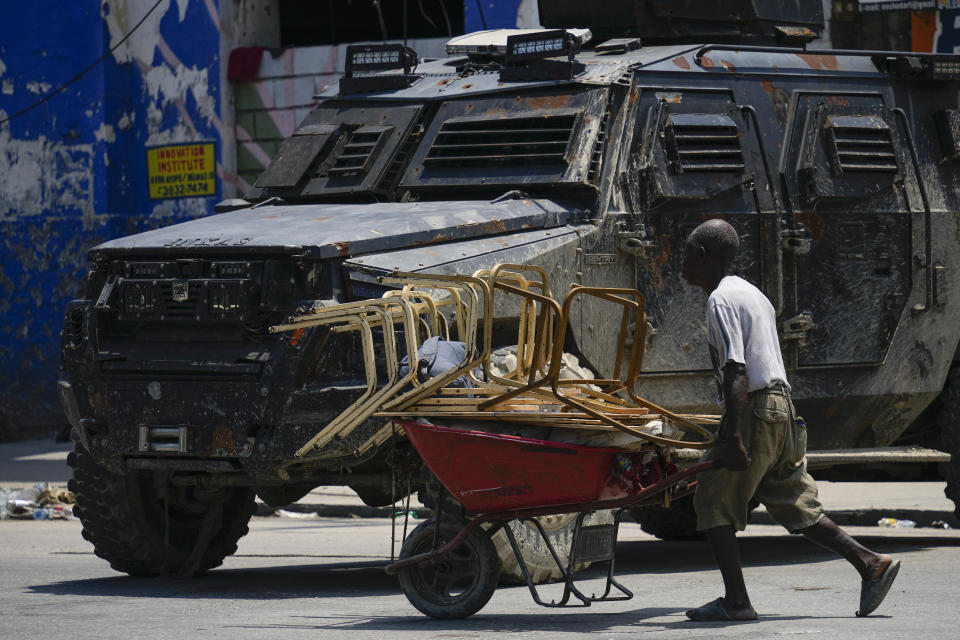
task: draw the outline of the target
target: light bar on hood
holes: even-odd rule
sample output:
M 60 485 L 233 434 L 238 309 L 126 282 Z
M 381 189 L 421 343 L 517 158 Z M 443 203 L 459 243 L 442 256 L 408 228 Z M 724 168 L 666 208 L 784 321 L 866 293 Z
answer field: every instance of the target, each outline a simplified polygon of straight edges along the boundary
M 445 49 L 448 55 L 484 55 L 502 57 L 508 55 L 508 41 L 519 36 L 531 36 L 532 40 L 542 40 L 545 35 L 564 32 L 564 30 L 524 29 L 497 29 L 477 32 L 453 38 L 447 42 Z M 589 29 L 566 29 L 566 34 L 574 40 L 578 48 L 590 40 L 592 35 Z M 554 56 L 565 55 L 563 52 L 549 54 Z

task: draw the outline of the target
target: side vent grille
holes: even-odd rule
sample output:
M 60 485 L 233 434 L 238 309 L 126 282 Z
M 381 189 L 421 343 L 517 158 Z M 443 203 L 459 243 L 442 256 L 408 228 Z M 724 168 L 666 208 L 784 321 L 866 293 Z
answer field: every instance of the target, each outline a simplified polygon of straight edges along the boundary
M 361 126 L 350 133 L 339 155 L 334 162 L 325 172 L 329 175 L 343 175 L 368 172 L 375 158 L 387 135 L 394 128 L 390 126 Z
M 401 178 L 404 168 L 408 165 L 422 138 L 423 131 L 422 126 L 422 121 L 418 120 L 410 133 L 409 133 L 386 170 L 383 177 L 378 186 L 382 191 L 391 192 L 395 190 Z
M 745 168 L 737 125 L 730 117 L 720 114 L 672 114 L 668 119 L 665 129 L 666 140 L 671 167 L 676 173 L 695 172 L 743 172 Z
M 826 129 L 828 147 L 835 174 L 841 175 L 847 172 L 898 172 L 898 165 L 890 127 L 884 119 L 875 115 L 853 116 L 834 115 L 827 118 Z
M 605 112 L 600 124 L 594 144 L 587 175 L 587 181 L 591 184 L 597 184 L 600 166 L 604 152 L 607 135 L 607 129 L 609 122 L 609 110 Z
M 577 125 L 578 113 L 522 118 L 471 120 L 453 120 L 445 122 L 423 162 L 428 167 L 443 167 L 505 165 L 565 165 L 568 160 L 568 151 Z

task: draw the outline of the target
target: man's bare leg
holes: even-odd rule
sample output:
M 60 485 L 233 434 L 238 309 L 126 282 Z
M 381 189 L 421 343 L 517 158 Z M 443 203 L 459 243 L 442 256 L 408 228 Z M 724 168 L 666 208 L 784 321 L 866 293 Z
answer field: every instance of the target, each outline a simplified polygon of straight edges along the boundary
M 730 524 L 707 529 L 705 533 L 721 573 L 725 588 L 725 595 L 723 601 L 724 608 L 731 618 L 755 618 L 756 613 L 751 604 L 745 585 L 742 568 L 739 546 L 734 529 Z
M 800 531 L 801 534 L 819 545 L 840 555 L 853 565 L 864 580 L 873 580 L 881 576 L 893 560 L 889 555 L 875 553 L 860 544 L 846 533 L 828 517 L 823 517 L 818 523 Z

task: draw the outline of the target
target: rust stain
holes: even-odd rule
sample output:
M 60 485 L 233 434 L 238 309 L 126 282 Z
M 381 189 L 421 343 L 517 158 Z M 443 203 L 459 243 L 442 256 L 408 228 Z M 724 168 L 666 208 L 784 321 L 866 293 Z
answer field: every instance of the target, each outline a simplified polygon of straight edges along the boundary
M 670 237 L 665 235 L 659 235 L 657 236 L 661 249 L 660 254 L 651 260 L 646 260 L 645 263 L 651 274 L 654 287 L 658 290 L 662 290 L 665 286 L 662 272 L 663 266 L 669 261 L 671 250 Z
M 443 86 L 448 84 L 453 80 L 449 78 L 446 79 L 441 80 L 436 84 L 439 86 Z
M 448 235 L 440 234 L 432 238 L 424 240 L 419 240 L 412 243 L 416 246 L 421 246 L 428 245 L 439 242 L 445 242 L 450 241 L 454 238 Z
M 504 221 L 497 219 L 482 223 L 469 223 L 456 226 L 457 229 L 472 230 L 478 230 L 482 233 L 488 233 L 492 234 L 497 233 L 502 233 L 506 231 L 506 225 Z
M 686 58 L 682 56 L 678 56 L 674 58 L 673 57 L 672 61 L 676 66 L 683 69 L 688 70 L 690 69 L 690 65 Z
M 703 56 L 701 59 L 701 66 L 708 69 L 714 68 L 715 66 L 714 62 L 707 56 Z
M 350 248 L 349 243 L 345 242 L 335 242 L 334 245 L 337 249 L 338 255 L 341 256 L 348 256 Z
M 211 451 L 223 455 L 234 455 L 236 452 L 236 445 L 232 431 L 224 425 L 219 425 L 214 431 L 211 438 Z
M 331 216 L 326 216 L 322 217 L 319 217 L 315 218 L 315 221 L 324 221 L 331 218 L 329 217 Z
M 462 90 L 466 90 L 471 88 L 475 85 L 472 83 L 468 83 L 462 86 Z
M 526 104 L 529 108 L 534 110 L 545 109 L 555 109 L 562 108 L 568 105 L 573 95 L 559 95 L 557 96 L 547 96 L 530 98 L 526 100 Z
M 818 241 L 822 239 L 824 231 L 824 222 L 822 216 L 815 212 L 804 212 L 797 214 L 797 217 L 803 225 L 809 229 L 814 240 Z
M 727 71 L 735 73 L 737 71 L 735 66 L 731 63 L 728 61 L 724 60 L 720 62 L 722 63 L 721 64 Z
M 771 81 L 761 81 L 761 86 L 763 90 L 769 94 L 773 94 L 773 86 Z
M 825 69 L 834 71 L 838 71 L 839 67 L 837 57 L 833 55 L 809 54 L 795 54 L 814 70 L 821 70 Z
M 848 99 L 837 96 L 828 96 L 827 100 L 830 104 L 843 106 L 848 107 L 851 105 Z

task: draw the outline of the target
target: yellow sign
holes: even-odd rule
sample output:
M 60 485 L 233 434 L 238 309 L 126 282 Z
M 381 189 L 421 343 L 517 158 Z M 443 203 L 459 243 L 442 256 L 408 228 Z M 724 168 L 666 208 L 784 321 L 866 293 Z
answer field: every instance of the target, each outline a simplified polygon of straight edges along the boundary
M 147 148 L 149 188 L 149 199 L 164 199 L 216 195 L 216 171 L 214 143 L 196 143 Z

